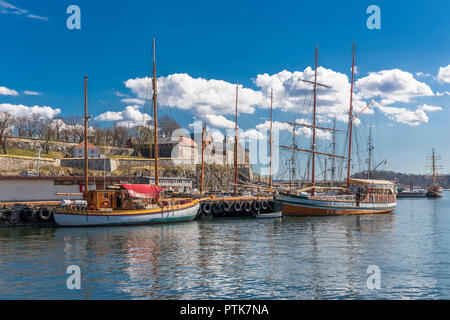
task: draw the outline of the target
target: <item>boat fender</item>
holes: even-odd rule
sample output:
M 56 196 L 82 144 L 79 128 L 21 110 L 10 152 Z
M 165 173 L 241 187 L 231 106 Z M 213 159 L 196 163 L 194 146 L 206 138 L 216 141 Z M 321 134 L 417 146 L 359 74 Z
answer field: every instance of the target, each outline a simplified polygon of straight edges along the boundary
M 261 203 L 258 201 L 254 201 L 252 205 L 252 207 L 255 211 L 259 211 L 261 208 Z
M 261 207 L 263 210 L 267 210 L 268 206 L 268 202 L 266 201 L 262 201 L 261 206 Z
M 52 216 L 52 211 L 47 210 L 49 209 L 42 208 L 38 211 L 39 219 L 44 222 L 49 220 Z
M 228 212 L 230 212 L 231 211 L 233 206 L 231 202 L 227 201 L 224 201 L 222 207 L 223 211 Z
M 233 206 L 234 210 L 234 211 L 239 212 L 237 211 L 241 211 L 242 207 L 242 203 L 240 201 L 236 201 Z
M 203 212 L 207 215 L 211 213 L 212 206 L 211 203 L 207 203 L 209 202 L 205 203 L 204 202 L 203 208 Z
M 248 213 L 251 211 L 252 206 L 250 202 L 245 202 L 244 207 L 244 211 Z

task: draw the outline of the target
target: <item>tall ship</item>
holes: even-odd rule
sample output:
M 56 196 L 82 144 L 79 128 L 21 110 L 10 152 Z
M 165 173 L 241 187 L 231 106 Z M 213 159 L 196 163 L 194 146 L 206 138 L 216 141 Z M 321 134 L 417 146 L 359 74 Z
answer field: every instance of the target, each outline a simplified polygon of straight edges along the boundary
M 432 185 L 428 186 L 426 190 L 426 197 L 429 198 L 441 198 L 442 196 L 442 187 L 437 184 L 436 181 L 436 177 L 438 176 L 436 173 L 437 169 L 442 167 L 437 165 L 437 161 L 440 160 L 440 157 L 436 155 L 435 149 L 433 147 L 431 155 L 427 158 L 431 161 L 431 165 L 429 167 L 432 171 L 432 177 L 433 181 Z
M 294 147 L 281 146 L 282 148 L 305 152 L 311 154 L 311 179 L 310 186 L 298 190 L 282 191 L 276 193 L 275 198 L 282 206 L 283 214 L 287 216 L 326 215 L 333 215 L 390 213 L 395 210 L 397 203 L 396 196 L 397 192 L 395 183 L 385 180 L 363 179 L 354 179 L 350 177 L 351 163 L 353 122 L 372 102 L 372 101 L 362 109 L 360 113 L 356 115 L 353 114 L 353 92 L 355 61 L 355 44 L 353 44 L 353 51 L 351 85 L 348 130 L 348 157 L 318 152 L 316 148 L 316 129 L 335 131 L 335 129 L 320 127 L 316 126 L 316 114 L 317 100 L 316 95 L 318 86 L 325 86 L 317 82 L 317 63 L 318 51 L 317 46 L 315 52 L 315 71 L 314 82 L 306 81 L 313 84 L 313 124 L 308 126 L 312 128 L 312 144 L 311 149 L 301 149 Z M 347 180 L 339 186 L 323 187 L 315 184 L 315 164 L 317 155 L 347 160 Z
M 162 190 L 159 186 L 158 173 L 157 94 L 157 84 L 155 58 L 155 42 L 153 39 L 153 90 L 154 136 L 155 184 L 116 184 L 102 190 L 89 190 L 88 171 L 88 126 L 87 105 L 87 77 L 85 77 L 85 100 L 84 151 L 85 163 L 83 200 L 72 201 L 63 199 L 60 206 L 53 211 L 55 222 L 60 226 L 90 226 L 113 225 L 147 224 L 186 221 L 194 220 L 199 210 L 199 200 L 188 198 L 162 198 L 160 194 Z

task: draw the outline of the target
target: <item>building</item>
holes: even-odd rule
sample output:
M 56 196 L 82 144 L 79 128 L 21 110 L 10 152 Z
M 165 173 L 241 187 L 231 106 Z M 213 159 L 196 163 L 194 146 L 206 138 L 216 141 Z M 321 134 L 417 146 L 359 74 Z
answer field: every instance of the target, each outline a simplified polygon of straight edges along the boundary
M 83 140 L 83 142 L 73 148 L 72 153 L 72 157 L 77 158 L 84 158 L 85 156 L 84 152 L 85 150 L 85 143 Z M 100 157 L 100 149 L 98 148 L 94 145 L 92 143 L 88 142 L 88 157 L 92 157 L 92 158 L 96 157 Z
M 59 177 L 41 176 L 0 176 L 0 202 L 42 201 L 54 201 L 66 199 L 76 200 L 83 199 L 82 193 L 84 189 L 84 176 L 63 176 Z M 128 183 L 128 177 L 110 176 L 104 177 L 89 177 L 89 190 L 101 190 L 108 186 L 118 184 L 122 182 Z M 57 195 L 57 193 L 73 193 L 79 195 Z

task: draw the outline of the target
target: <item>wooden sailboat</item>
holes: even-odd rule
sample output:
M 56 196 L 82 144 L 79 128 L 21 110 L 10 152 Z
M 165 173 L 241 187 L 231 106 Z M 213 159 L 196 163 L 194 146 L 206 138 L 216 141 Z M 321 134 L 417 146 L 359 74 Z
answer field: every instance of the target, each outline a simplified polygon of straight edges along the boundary
M 441 198 L 442 196 L 442 187 L 439 186 L 436 182 L 436 171 L 438 166 L 436 164 L 437 160 L 439 160 L 439 156 L 436 155 L 435 150 L 433 147 L 431 156 L 429 159 L 432 163 L 431 167 L 432 171 L 432 174 L 433 184 L 428 187 L 427 188 L 426 193 L 426 197 L 429 198 Z
M 84 200 L 72 202 L 64 199 L 54 213 L 55 222 L 60 226 L 88 226 L 142 224 L 163 223 L 183 221 L 189 221 L 195 219 L 199 209 L 199 201 L 195 199 L 160 198 L 160 192 L 158 176 L 157 103 L 157 87 L 155 59 L 155 43 L 153 39 L 153 91 L 154 127 L 155 185 L 129 184 L 122 184 L 115 189 L 95 190 L 88 190 L 88 154 L 87 149 L 88 143 L 87 90 L 87 77 L 85 77 L 85 181 Z
M 358 179 L 353 179 L 350 177 L 352 132 L 353 122 L 371 103 L 368 104 L 358 115 L 354 116 L 352 103 L 353 95 L 354 69 L 355 46 L 353 43 L 353 56 L 350 101 L 349 120 L 349 143 L 347 163 L 347 179 L 345 187 L 318 187 L 315 183 L 315 159 L 316 155 L 323 155 L 328 157 L 345 159 L 344 157 L 332 154 L 328 154 L 316 151 L 316 129 L 329 130 L 336 130 L 316 126 L 316 96 L 317 86 L 322 84 L 317 83 L 317 60 L 318 50 L 316 46 L 315 75 L 313 84 L 314 102 L 312 132 L 312 145 L 311 150 L 307 150 L 291 147 L 281 146 L 284 148 L 308 153 L 312 154 L 312 165 L 311 186 L 292 192 L 280 192 L 275 195 L 276 200 L 282 205 L 282 211 L 285 216 L 322 215 L 368 214 L 377 213 L 391 213 L 396 207 L 396 191 L 395 184 L 389 181 L 380 180 Z M 333 193 L 316 195 L 314 191 L 331 191 L 332 189 Z

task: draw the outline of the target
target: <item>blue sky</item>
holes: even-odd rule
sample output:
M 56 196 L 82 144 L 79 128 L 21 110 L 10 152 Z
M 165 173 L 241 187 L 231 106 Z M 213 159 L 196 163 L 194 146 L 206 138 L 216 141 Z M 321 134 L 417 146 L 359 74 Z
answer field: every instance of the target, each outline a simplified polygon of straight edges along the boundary
M 377 162 L 387 158 L 385 169 L 406 172 L 425 172 L 425 156 L 434 146 L 442 157 L 445 173 L 450 169 L 450 147 L 447 141 L 449 120 L 450 84 L 444 71 L 438 79 L 439 69 L 450 65 L 449 17 L 450 1 L 420 1 L 322 1 L 317 3 L 310 1 L 128 1 L 30 1 L 8 0 L 0 2 L 0 28 L 2 32 L 0 58 L 0 86 L 15 91 L 18 95 L 0 94 L 0 104 L 49 107 L 53 110 L 60 108 L 61 116 L 82 114 L 83 90 L 83 75 L 89 75 L 89 111 L 96 117 L 109 111 L 118 119 L 127 106 L 137 104 L 120 100 L 139 98 L 140 90 L 132 85 L 126 88 L 125 80 L 147 77 L 150 71 L 152 37 L 157 40 L 157 73 L 167 81 L 162 84 L 160 113 L 170 115 L 186 128 L 193 122 L 193 117 L 199 120 L 221 116 L 233 121 L 230 111 L 235 105 L 227 102 L 203 109 L 196 107 L 209 101 L 197 101 L 198 96 L 191 93 L 188 101 L 175 97 L 180 105 L 163 106 L 176 92 L 168 92 L 176 84 L 186 90 L 199 85 L 198 78 L 220 80 L 226 83 L 201 83 L 205 95 L 211 86 L 229 95 L 227 84 L 238 82 L 248 90 L 247 112 L 242 112 L 239 118 L 242 130 L 251 130 L 268 119 L 267 86 L 279 83 L 282 71 L 299 72 L 306 79 L 306 67 L 313 66 L 315 44 L 319 45 L 319 66 L 326 69 L 319 80 L 333 86 L 336 74 L 350 76 L 352 41 L 356 42 L 357 81 L 361 79 L 359 89 L 359 107 L 375 99 L 370 111 L 360 116 L 361 123 L 358 127 L 360 147 L 364 151 L 368 125 L 373 125 Z M 276 97 L 275 121 L 292 120 L 294 116 L 301 118 L 306 114 L 304 101 L 286 89 Z M 73 3 L 81 8 L 81 30 L 68 30 L 66 26 L 66 8 Z M 366 26 L 367 6 L 377 4 L 381 10 L 381 30 L 369 30 Z M 325 108 L 321 124 L 329 126 L 330 114 Z M 281 135 L 281 143 L 288 144 L 291 137 L 285 130 Z M 308 147 L 309 135 L 299 139 L 299 146 Z M 169 78 L 175 74 L 188 74 L 188 79 Z M 135 107 L 129 113 L 149 111 L 142 107 Z M 256 79 L 265 73 L 268 77 L 258 85 Z M 334 109 L 346 99 L 337 97 Z M 27 96 L 25 90 L 41 93 Z M 323 140 L 318 144 L 324 147 L 330 142 Z M 403 88 L 396 88 L 396 82 L 403 82 Z M 5 3 L 23 11 L 6 8 Z M 338 127 L 345 128 L 345 122 L 338 122 Z M 381 70 L 393 71 L 382 75 Z

